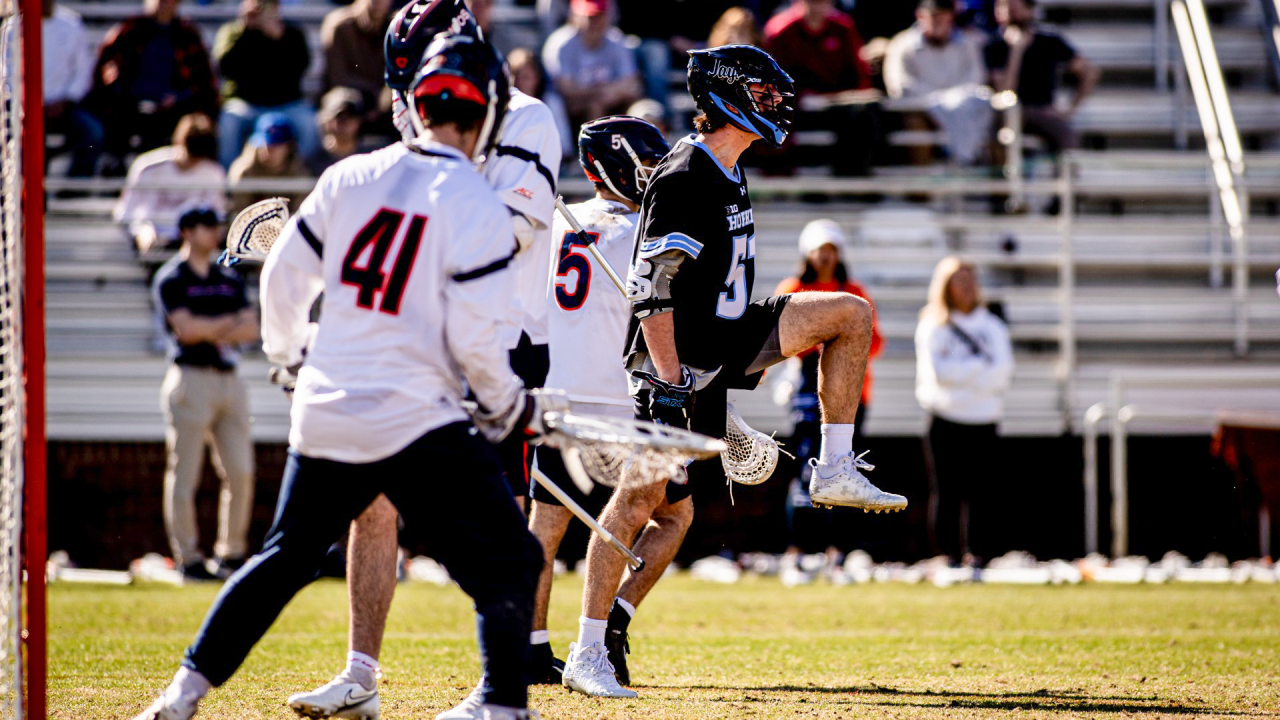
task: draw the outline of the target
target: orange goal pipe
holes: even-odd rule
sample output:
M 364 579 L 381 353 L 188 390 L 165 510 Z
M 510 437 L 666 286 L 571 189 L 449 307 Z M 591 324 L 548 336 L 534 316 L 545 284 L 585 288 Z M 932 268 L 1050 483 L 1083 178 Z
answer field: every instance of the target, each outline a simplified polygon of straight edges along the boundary
M 26 646 L 26 718 L 42 720 L 46 719 L 47 615 L 45 576 L 47 552 L 47 480 L 45 354 L 44 141 L 42 57 L 42 0 L 22 0 L 23 56 L 23 126 L 22 137 L 24 278 L 23 283 L 23 327 L 25 410 L 24 468 L 25 472 L 24 526 L 26 546 L 24 555 L 27 569 L 25 642 Z

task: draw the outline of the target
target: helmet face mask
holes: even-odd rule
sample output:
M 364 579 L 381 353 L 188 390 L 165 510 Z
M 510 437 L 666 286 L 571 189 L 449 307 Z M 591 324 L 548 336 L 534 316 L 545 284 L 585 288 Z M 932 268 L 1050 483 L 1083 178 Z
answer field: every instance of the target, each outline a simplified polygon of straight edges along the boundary
M 602 185 L 615 195 L 638 205 L 642 200 L 644 191 L 658 161 L 669 152 L 670 147 L 658 128 L 641 119 L 627 116 L 612 116 L 584 123 L 578 137 L 579 161 L 588 178 L 594 183 Z
M 767 53 L 753 46 L 731 45 L 704 50 L 689 51 L 688 87 L 698 109 L 721 124 L 729 124 L 741 130 L 757 135 L 774 147 L 781 146 L 790 132 L 795 110 L 793 81 Z

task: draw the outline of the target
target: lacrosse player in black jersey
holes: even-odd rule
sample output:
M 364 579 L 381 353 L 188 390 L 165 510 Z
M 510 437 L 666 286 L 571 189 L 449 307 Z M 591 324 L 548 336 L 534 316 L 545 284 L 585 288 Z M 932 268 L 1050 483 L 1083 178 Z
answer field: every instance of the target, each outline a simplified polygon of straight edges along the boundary
M 872 309 L 866 301 L 848 293 L 793 293 L 751 303 L 756 253 L 753 212 L 739 157 L 757 139 L 780 147 L 790 130 L 794 99 L 792 81 L 768 54 L 753 46 L 733 45 L 689 52 L 688 86 L 697 106 L 696 134 L 681 140 L 659 165 L 645 192 L 627 288 L 634 310 L 627 355 L 637 416 L 719 437 L 726 432 L 726 389 L 756 387 L 765 368 L 814 346 L 821 347 L 819 393 L 823 423 L 820 455 L 814 462 L 810 493 L 815 505 L 848 506 L 880 511 L 904 509 L 907 498 L 878 490 L 859 471 L 872 468 L 853 452 L 852 438 L 872 333 Z M 692 463 L 686 484 L 668 483 L 617 491 L 601 517 L 603 526 L 628 543 L 657 510 L 687 504 L 694 484 L 726 481 L 720 459 Z M 624 571 L 622 561 L 594 537 L 588 550 L 588 586 L 584 594 L 584 620 L 607 621 L 605 646 L 623 684 L 630 684 L 626 652 L 630 610 L 620 612 L 613 596 Z M 646 552 L 645 575 L 660 576 L 672 553 L 658 558 Z M 648 586 L 625 598 L 634 608 Z M 665 514 L 692 519 L 690 504 L 684 511 Z

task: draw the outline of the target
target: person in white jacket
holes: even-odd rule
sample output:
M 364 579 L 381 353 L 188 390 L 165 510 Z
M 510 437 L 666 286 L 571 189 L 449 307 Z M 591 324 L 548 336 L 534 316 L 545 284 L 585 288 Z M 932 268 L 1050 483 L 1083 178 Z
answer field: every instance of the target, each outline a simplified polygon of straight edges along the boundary
M 916 398 L 930 416 L 925 445 L 930 481 L 929 530 L 935 552 L 963 562 L 972 561 L 972 536 L 969 525 L 971 503 L 980 502 L 992 459 L 998 457 L 994 447 L 998 440 L 997 426 L 1003 415 L 1004 396 L 1010 384 L 1014 367 L 1009 332 L 1004 322 L 983 306 L 976 270 L 972 264 L 955 256 L 943 259 L 935 269 L 915 337 L 917 360 Z

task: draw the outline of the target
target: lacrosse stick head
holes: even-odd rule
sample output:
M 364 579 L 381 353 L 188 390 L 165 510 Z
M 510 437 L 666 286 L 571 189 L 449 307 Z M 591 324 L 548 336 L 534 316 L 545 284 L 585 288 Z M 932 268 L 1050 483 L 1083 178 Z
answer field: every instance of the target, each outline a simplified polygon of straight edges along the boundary
M 242 260 L 264 261 L 281 233 L 289 217 L 288 199 L 276 197 L 257 202 L 245 208 L 233 220 L 228 231 L 227 240 L 227 247 L 221 259 L 224 264 L 230 266 Z
M 587 479 L 609 487 L 640 487 L 668 480 L 680 483 L 686 482 L 685 466 L 691 461 L 715 457 L 727 448 L 723 441 L 683 429 L 632 419 L 570 413 L 548 412 L 544 417 L 548 443 L 561 449 L 567 470 L 579 486 Z
M 779 448 L 777 442 L 770 436 L 756 430 L 747 425 L 732 403 L 726 403 L 726 433 L 724 439 L 728 449 L 720 455 L 727 478 L 735 482 L 746 485 L 758 485 L 772 476 L 778 462 Z

